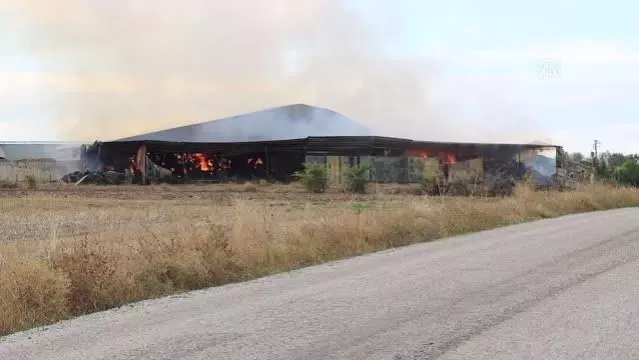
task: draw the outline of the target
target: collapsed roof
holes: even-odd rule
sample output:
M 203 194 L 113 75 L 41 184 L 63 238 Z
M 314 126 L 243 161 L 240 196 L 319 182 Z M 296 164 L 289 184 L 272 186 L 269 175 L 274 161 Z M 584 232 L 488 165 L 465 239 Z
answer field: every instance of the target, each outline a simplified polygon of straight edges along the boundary
M 116 142 L 143 141 L 157 141 L 191 143 L 214 143 L 237 142 L 273 141 L 305 138 L 313 136 L 317 137 L 340 136 L 372 136 L 372 130 L 343 115 L 328 109 L 315 107 L 303 104 L 295 104 L 272 108 L 264 110 L 201 123 L 163 130 L 117 140 Z

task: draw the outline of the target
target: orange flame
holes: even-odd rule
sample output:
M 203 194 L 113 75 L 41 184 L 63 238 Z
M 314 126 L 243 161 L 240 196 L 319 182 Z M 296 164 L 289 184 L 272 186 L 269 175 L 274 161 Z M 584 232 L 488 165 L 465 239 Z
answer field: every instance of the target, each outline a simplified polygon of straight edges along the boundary
M 405 156 L 409 156 L 423 158 L 436 158 L 440 159 L 443 163 L 448 164 L 455 164 L 458 162 L 455 154 L 451 153 L 438 153 L 434 151 L 423 150 L 419 149 L 410 149 L 405 152 Z
M 200 168 L 203 171 L 210 171 L 213 166 L 213 165 L 212 161 L 207 158 L 205 154 L 199 153 L 195 153 L 194 155 L 193 153 L 194 158 L 199 162 Z
M 446 153 L 445 155 L 444 153 L 444 158 L 443 160 L 445 164 L 456 164 L 457 162 L 457 160 L 454 154 Z
M 261 158 L 257 158 L 254 162 L 254 159 L 253 158 L 249 158 L 247 161 L 247 164 L 253 164 L 254 167 L 257 167 L 259 165 L 263 165 L 264 163 L 264 162 Z

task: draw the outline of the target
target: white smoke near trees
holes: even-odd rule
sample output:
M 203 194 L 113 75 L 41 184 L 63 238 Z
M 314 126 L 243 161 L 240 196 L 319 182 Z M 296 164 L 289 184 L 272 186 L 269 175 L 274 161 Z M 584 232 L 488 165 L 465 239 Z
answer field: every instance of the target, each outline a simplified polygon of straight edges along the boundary
M 377 130 L 379 134 L 434 140 L 480 141 L 505 140 L 506 133 L 519 127 L 506 117 L 492 117 L 479 125 L 466 122 L 456 116 L 454 94 L 446 107 L 431 100 L 437 64 L 421 58 L 397 58 L 389 55 L 386 46 L 393 35 L 391 25 L 382 29 L 366 23 L 358 13 L 347 11 L 340 0 L 183 0 L 179 1 L 131 0 L 0 0 L 0 4 L 11 7 L 16 31 L 21 31 L 31 53 L 57 69 L 39 80 L 53 100 L 55 111 L 47 115 L 56 121 L 58 132 L 68 140 L 112 139 L 289 104 L 302 103 L 329 108 Z M 482 135 L 482 129 L 504 129 L 504 135 L 494 131 L 489 139 Z

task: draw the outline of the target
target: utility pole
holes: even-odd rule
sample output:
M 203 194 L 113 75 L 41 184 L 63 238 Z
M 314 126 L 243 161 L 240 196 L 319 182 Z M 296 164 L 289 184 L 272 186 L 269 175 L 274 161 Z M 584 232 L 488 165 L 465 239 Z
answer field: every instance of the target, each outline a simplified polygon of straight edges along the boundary
M 592 160 L 593 166 L 596 166 L 596 164 L 598 157 L 598 145 L 601 145 L 601 143 L 599 140 L 595 140 L 593 141 L 593 145 Z

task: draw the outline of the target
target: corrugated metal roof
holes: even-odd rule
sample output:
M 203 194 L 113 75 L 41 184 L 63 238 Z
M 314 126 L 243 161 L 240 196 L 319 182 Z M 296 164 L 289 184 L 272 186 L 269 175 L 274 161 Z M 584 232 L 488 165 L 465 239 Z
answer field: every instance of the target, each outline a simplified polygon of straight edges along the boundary
M 377 153 L 382 154 L 389 150 L 393 152 L 400 152 L 410 148 L 419 148 L 445 152 L 452 151 L 462 154 L 468 154 L 487 153 L 505 151 L 509 152 L 527 149 L 542 149 L 552 147 L 547 145 L 525 144 L 466 143 L 416 141 L 407 139 L 371 136 L 336 136 L 332 137 L 312 137 L 275 141 L 268 141 L 207 143 L 153 141 L 122 141 L 97 143 L 107 150 L 120 153 L 135 153 L 141 144 L 146 144 L 148 152 L 190 152 L 223 153 L 230 157 L 236 154 L 261 152 L 267 149 L 271 151 L 304 151 L 308 153 L 343 154 L 366 153 Z
M 121 139 L 115 141 L 156 141 L 214 143 L 234 142 L 272 141 L 305 138 L 311 136 L 367 136 L 372 135 L 372 130 L 332 110 L 301 104 L 293 104 L 264 110 L 197 124 L 179 127 Z

